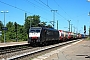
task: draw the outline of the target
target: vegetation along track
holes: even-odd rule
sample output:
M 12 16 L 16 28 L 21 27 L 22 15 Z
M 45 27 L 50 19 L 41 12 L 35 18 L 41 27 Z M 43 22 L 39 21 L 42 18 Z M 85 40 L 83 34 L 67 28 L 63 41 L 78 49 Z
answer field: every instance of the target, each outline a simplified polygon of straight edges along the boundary
M 11 60 L 16 60 L 14 59 L 19 60 L 21 60 L 19 59 L 24 60 L 22 59 L 30 60 L 30 58 L 32 58 L 38 55 L 40 55 L 51 51 L 52 50 L 59 48 L 62 46 L 64 46 L 71 43 L 78 41 L 79 40 L 72 40 L 74 41 L 70 41 L 57 44 L 47 46 L 41 47 L 34 47 L 22 48 L 18 47 L 18 49 L 16 49 L 10 50 L 12 51 L 8 53 L 7 51 L 6 55 L 4 52 L 4 54 L 0 54 L 0 59 Z M 20 49 L 20 50 L 19 51 L 19 49 Z M 14 50 L 16 51 L 13 51 Z

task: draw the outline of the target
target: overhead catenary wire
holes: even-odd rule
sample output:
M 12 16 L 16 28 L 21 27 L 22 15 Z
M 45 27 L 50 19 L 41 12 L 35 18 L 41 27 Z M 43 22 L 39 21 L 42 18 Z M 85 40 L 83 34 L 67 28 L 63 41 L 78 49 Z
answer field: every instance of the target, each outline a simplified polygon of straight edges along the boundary
M 39 0 L 41 3 L 39 3 L 38 1 L 34 0 L 35 1 L 41 5 L 43 4 L 43 6 L 45 5 L 46 7 L 48 7 L 50 10 L 54 10 L 48 5 L 49 3 L 45 4 L 43 1 Z M 57 14 L 65 19 L 66 20 L 67 19 L 58 12 Z M 41 3 L 43 3 L 41 4 Z M 45 19 L 45 18 L 44 19 Z
M 34 13 L 32 13 L 23 9 L 20 8 L 16 6 L 14 6 L 10 4 L 6 3 L 2 1 L 0 1 L 0 3 L 1 3 L 14 8 L 20 10 L 24 12 L 29 13 L 34 15 Z M 40 16 L 42 18 L 46 20 L 49 20 L 47 18 Z
M 41 6 L 40 6 L 35 4 L 36 3 L 32 3 L 32 2 L 28 0 L 24 0 L 26 1 L 30 4 L 34 5 L 35 9 L 35 11 L 37 7 L 39 11 L 40 10 L 48 14 L 47 11 L 50 11 L 46 9 L 42 7 L 40 7 L 43 5 L 41 5 L 38 1 L 34 0 L 36 2 L 39 4 L 40 4 Z
M 47 7 L 39 2 L 40 1 L 35 0 L 33 0 L 39 4 L 40 5 L 45 7 L 43 8 Z M 46 9 L 45 10 L 46 12 Z
M 39 0 L 39 1 L 49 8 L 51 10 L 53 9 L 48 5 L 43 2 L 44 1 Z
M 24 0 L 31 4 L 35 6 L 34 7 L 38 8 L 45 11 L 49 11 L 45 9 L 46 8 L 40 7 L 43 6 L 38 2 L 39 1 L 33 0 L 38 3 L 39 3 L 41 6 L 35 4 L 36 3 L 32 3 L 32 2 L 28 0 Z
M 23 9 L 20 8 L 16 6 L 14 6 L 10 4 L 6 3 L 2 1 L 0 1 L 0 3 L 2 3 L 9 6 L 19 10 L 23 11 L 27 13 L 33 14 L 34 16 L 34 13 L 32 13 Z M 50 12 L 52 8 L 51 7 L 40 0 L 38 0 L 42 3 L 47 7 L 48 7 L 49 10 L 50 8 Z M 61 15 L 60 15 L 59 11 L 57 14 L 65 19 L 67 19 Z M 46 20 L 50 20 L 44 17 L 40 16 L 42 18 Z M 32 4 L 35 6 L 35 4 L 33 2 Z M 26 0 L 28 1 L 30 0 Z M 49 4 L 49 3 L 48 2 L 48 4 Z
M 67 14 L 67 12 L 55 1 L 57 0 L 54 0 L 57 5 L 60 9 L 62 9 L 63 12 L 70 18 L 71 18 L 69 14 Z
M 53 10 L 51 7 L 40 0 L 39 1 L 49 8 L 51 10 Z M 58 12 L 57 14 L 62 17 L 66 20 L 67 19 Z M 49 3 L 48 2 L 48 4 L 49 4 Z
M 70 18 L 72 17 L 60 6 L 56 0 L 54 0 L 58 7 Z M 86 12 L 78 16 L 77 16 L 71 18 L 81 17 L 82 15 L 86 15 L 84 14 L 88 12 Z M 61 16 L 61 15 L 60 14 L 60 16 Z M 74 20 L 74 19 L 73 18 L 73 20 Z
M 14 6 L 4 2 L 0 1 L 0 3 L 2 3 L 9 6 L 22 11 L 32 14 L 34 13 L 32 13 L 27 11 L 18 7 Z
M 35 6 L 39 8 L 43 11 L 44 9 L 44 13 L 45 12 L 49 15 L 47 12 L 49 10 L 46 10 L 46 9 L 39 6 L 33 3 L 28 0 L 25 0 L 29 3 L 30 3 Z M 39 3 L 38 1 L 34 0 L 36 2 L 42 6 L 46 7 L 44 5 Z M 50 20 L 44 17 L 40 16 L 42 18 L 46 20 Z
M 57 12 L 57 14 L 66 20 L 68 20 L 66 18 L 61 15 L 59 15 L 61 14 Z

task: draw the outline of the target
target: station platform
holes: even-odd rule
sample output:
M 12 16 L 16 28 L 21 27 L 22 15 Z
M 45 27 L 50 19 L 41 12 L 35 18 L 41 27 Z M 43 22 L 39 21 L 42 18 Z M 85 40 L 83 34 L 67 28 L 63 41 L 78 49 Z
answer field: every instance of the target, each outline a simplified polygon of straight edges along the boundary
M 22 41 L 24 42 L 12 42 L 0 43 L 0 47 L 6 47 L 10 46 L 21 45 L 28 44 L 28 42 L 26 41 Z
M 76 42 L 61 48 L 54 51 L 52 51 L 49 53 L 47 53 L 41 56 L 38 56 L 38 57 L 31 60 L 90 60 L 90 40 L 81 40 L 77 42 Z

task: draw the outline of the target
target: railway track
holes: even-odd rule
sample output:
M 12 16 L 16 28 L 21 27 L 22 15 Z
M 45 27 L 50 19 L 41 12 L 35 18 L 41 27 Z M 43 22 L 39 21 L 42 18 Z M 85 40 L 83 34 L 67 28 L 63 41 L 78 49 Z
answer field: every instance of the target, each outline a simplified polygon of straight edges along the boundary
M 0 47 L 0 55 L 8 53 L 10 53 L 23 50 L 29 49 L 33 48 L 28 44 L 24 44 L 26 45 L 20 45 L 12 46 Z
M 4 59 L 4 60 L 15 60 L 16 59 L 16 60 L 24 60 L 25 59 L 25 60 L 30 60 L 30 58 L 32 58 L 35 57 L 36 55 L 41 55 L 42 53 L 43 52 L 44 55 L 44 51 L 46 53 L 47 51 L 50 51 L 61 47 L 61 46 L 64 46 L 68 44 L 73 43 L 73 42 L 79 41 L 79 39 L 78 40 L 68 41 L 68 42 L 63 42 L 64 43 L 54 44 L 54 45 L 50 45 L 50 46 L 44 46 L 44 47 L 31 47 L 29 45 L 26 45 L 26 46 L 19 46 L 19 47 L 15 48 L 12 47 L 11 49 L 9 46 L 7 49 L 4 48 L 4 50 L 0 48 L 1 51 L 0 51 L 0 59 L 2 59 L 3 60 Z M 29 55 L 29 58 L 28 58 Z M 6 50 L 4 51 L 4 50 Z

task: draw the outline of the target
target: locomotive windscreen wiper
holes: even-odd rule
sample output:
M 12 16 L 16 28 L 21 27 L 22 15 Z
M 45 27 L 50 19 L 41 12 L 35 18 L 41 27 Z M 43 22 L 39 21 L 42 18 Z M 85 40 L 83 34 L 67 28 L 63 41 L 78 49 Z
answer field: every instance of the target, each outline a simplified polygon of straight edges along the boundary
M 36 32 L 40 32 L 40 30 L 36 30 Z
M 35 30 L 30 30 L 30 32 L 35 32 Z

